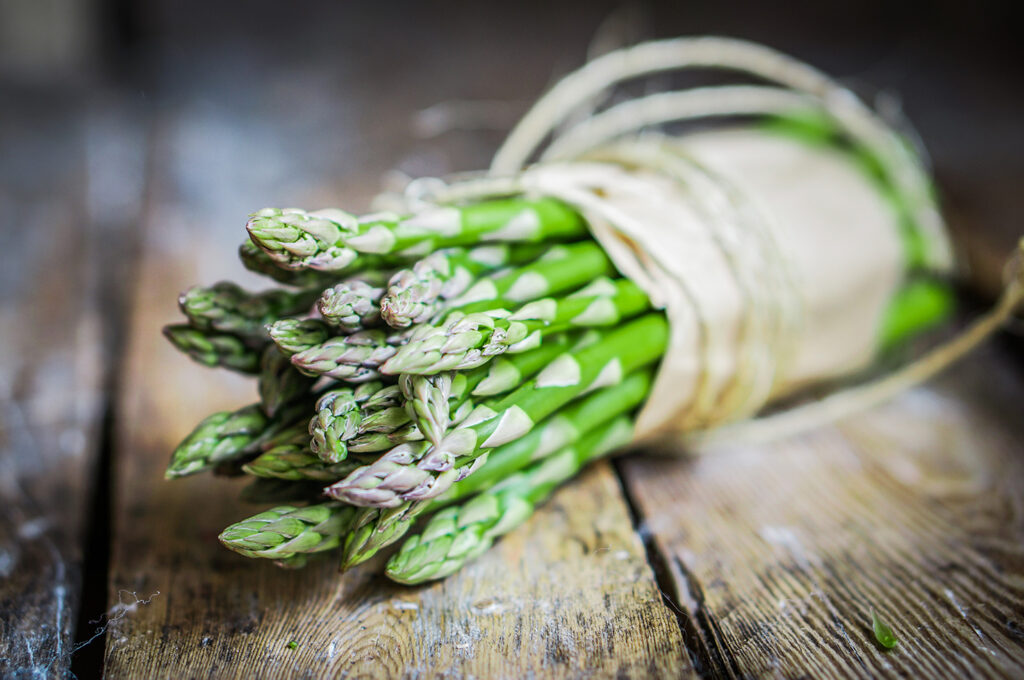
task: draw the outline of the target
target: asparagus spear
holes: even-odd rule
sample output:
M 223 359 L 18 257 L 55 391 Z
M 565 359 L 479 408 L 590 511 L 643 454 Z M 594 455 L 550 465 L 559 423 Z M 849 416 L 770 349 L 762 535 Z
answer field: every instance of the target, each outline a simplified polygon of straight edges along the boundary
M 347 442 L 375 423 L 372 416 L 379 412 L 393 413 L 396 408 L 400 409 L 401 393 L 397 386 L 384 386 L 378 382 L 368 382 L 353 388 L 342 388 L 329 391 L 322 395 L 316 405 L 316 413 L 309 422 L 310 448 L 325 463 L 338 463 L 345 459 L 348 453 Z M 368 421 L 364 427 L 363 420 Z
M 310 393 L 316 379 L 304 375 L 294 368 L 288 357 L 274 345 L 267 345 L 261 358 L 261 367 L 258 384 L 258 389 L 263 409 L 268 416 L 274 416 L 281 408 Z
M 355 250 L 344 245 L 343 234 L 354 235 L 358 229 L 358 220 L 355 216 L 340 210 L 331 209 L 309 212 L 299 209 L 281 209 L 265 208 L 251 215 L 246 227 L 253 242 L 264 250 L 279 267 L 290 269 L 302 269 L 309 268 L 322 271 L 342 272 L 351 266 L 357 257 Z
M 356 279 L 337 284 L 323 291 L 317 303 L 318 310 L 326 323 L 337 328 L 346 333 L 353 333 L 379 324 L 381 320 L 381 298 L 384 292 L 383 288 L 374 286 L 362 280 Z
M 432 517 L 420 534 L 409 538 L 387 564 L 386 573 L 389 578 L 402 584 L 416 584 L 450 575 L 489 549 L 495 539 L 517 527 L 529 518 L 538 504 L 550 495 L 557 486 L 574 476 L 584 465 L 627 442 L 633 433 L 629 418 L 621 417 L 585 436 L 577 443 L 509 478 L 492 489 L 459 506 L 453 506 L 442 510 Z
M 258 373 L 260 362 L 259 348 L 235 335 L 198 329 L 185 324 L 173 324 L 164 327 L 163 333 L 172 344 L 196 362 L 212 367 L 220 366 L 244 373 Z
M 195 474 L 220 462 L 235 458 L 249 451 L 265 432 L 269 421 L 259 404 L 253 404 L 234 411 L 225 411 L 212 414 L 199 423 L 196 427 L 175 449 L 164 476 L 169 479 Z
M 266 336 L 265 326 L 280 318 L 304 313 L 310 309 L 317 296 L 317 290 L 292 291 L 281 289 L 274 289 L 258 293 L 252 293 L 231 282 L 221 281 L 210 287 L 192 287 L 179 297 L 179 306 L 193 327 L 204 330 L 230 333 L 243 337 L 264 341 Z
M 604 251 L 593 240 L 551 247 L 544 256 L 533 262 L 493 276 L 482 278 L 463 293 L 449 302 L 446 308 L 464 311 L 483 311 L 508 302 L 521 303 L 580 287 L 599 277 L 614 274 L 614 269 Z M 499 304 L 487 305 L 488 301 Z
M 314 319 L 283 319 L 270 324 L 267 329 L 270 338 L 284 354 L 290 356 L 294 354 L 316 346 L 328 340 L 332 334 L 330 328 L 320 320 Z
M 629 279 L 612 280 L 602 277 L 577 293 L 561 299 L 547 298 L 528 303 L 514 312 L 504 308 L 478 313 L 464 314 L 457 311 L 450 314 L 441 326 L 418 326 L 408 341 L 380 369 L 387 374 L 408 373 L 429 375 L 446 370 L 456 370 L 475 367 L 487 362 L 493 356 L 507 351 L 515 352 L 540 346 L 544 334 L 573 327 L 608 326 L 641 312 L 649 307 L 647 295 Z
M 601 389 L 589 396 L 571 404 L 546 420 L 522 438 L 499 447 L 492 452 L 487 462 L 478 473 L 453 485 L 447 492 L 432 500 L 407 502 L 395 508 L 363 508 L 344 542 L 343 568 L 348 568 L 369 559 L 381 549 L 397 540 L 408 531 L 422 512 L 432 511 L 493 485 L 529 464 L 571 444 L 587 433 L 615 418 L 631 411 L 641 403 L 649 390 L 651 379 L 649 371 L 641 371 L 626 378 L 621 384 Z
M 405 424 L 386 431 L 374 432 L 375 431 L 366 432 L 357 436 L 350 441 L 348 447 L 352 453 L 377 453 L 389 450 L 395 446 L 405 443 L 421 441 L 425 438 L 414 423 L 408 422 Z
M 323 289 L 337 283 L 339 277 L 336 273 L 322 272 L 311 269 L 297 270 L 282 269 L 269 255 L 250 240 L 246 239 L 239 247 L 239 258 L 247 270 L 266 276 L 282 284 L 302 288 Z
M 242 459 L 257 452 L 260 448 L 275 445 L 288 436 L 292 427 L 300 422 L 310 406 L 307 400 L 301 399 L 282 407 L 273 418 L 267 418 L 261 404 L 253 404 L 237 410 L 214 413 L 199 423 L 174 451 L 165 474 L 168 479 L 194 474 L 215 467 L 233 468 Z
M 219 540 L 228 548 L 248 557 L 282 560 L 300 554 L 319 552 L 337 547 L 341 538 L 348 530 L 357 510 L 335 503 L 322 503 L 301 508 L 285 505 L 258 514 L 228 527 L 220 534 Z
M 333 464 L 325 463 L 310 450 L 308 436 L 303 429 L 298 437 L 289 442 L 272 447 L 244 465 L 242 469 L 248 474 L 258 477 L 266 477 L 290 480 L 314 480 L 331 482 L 343 478 L 360 464 L 360 459 L 348 459 L 342 462 Z
M 405 398 L 405 411 L 416 424 L 426 439 L 435 444 L 441 440 L 451 421 L 453 401 L 461 401 L 469 386 L 467 376 L 463 373 L 448 371 L 431 376 L 422 376 L 402 375 L 398 381 Z
M 307 375 L 320 375 L 355 383 L 373 380 L 379 377 L 378 368 L 398 350 L 397 344 L 403 340 L 390 335 L 381 330 L 365 330 L 346 336 L 338 336 L 332 337 L 321 343 L 299 351 L 292 355 L 291 362 L 299 371 Z
M 470 249 L 454 248 L 436 251 L 420 260 L 412 267 L 397 272 L 390 280 L 386 293 L 381 301 L 381 314 L 385 322 L 396 328 L 405 328 L 412 324 L 425 322 L 439 311 L 441 301 L 453 298 L 464 292 L 481 274 L 509 264 L 527 262 L 541 255 L 547 244 L 513 247 L 507 244 L 495 244 Z
M 372 464 L 356 470 L 345 479 L 327 488 L 325 494 L 355 505 L 373 507 L 395 507 L 407 500 L 421 500 L 435 497 L 448 489 L 451 485 L 475 472 L 491 448 L 510 442 L 526 434 L 537 422 L 586 392 L 620 382 L 623 376 L 657 360 L 667 344 L 667 322 L 661 314 L 648 314 L 612 332 L 595 344 L 559 356 L 535 378 L 501 400 L 480 405 L 457 427 L 448 432 L 439 446 L 430 448 L 401 446 L 385 454 Z
M 585 227 L 579 215 L 560 201 L 545 198 L 534 200 L 515 198 L 462 206 L 436 207 L 406 218 L 389 215 L 371 215 L 360 219 L 339 210 L 308 212 L 297 209 L 264 209 L 254 214 L 246 226 L 252 240 L 280 266 L 289 269 L 311 268 L 326 271 L 343 271 L 354 266 L 361 253 L 423 255 L 438 249 L 487 241 L 520 241 L 531 242 L 585 236 Z

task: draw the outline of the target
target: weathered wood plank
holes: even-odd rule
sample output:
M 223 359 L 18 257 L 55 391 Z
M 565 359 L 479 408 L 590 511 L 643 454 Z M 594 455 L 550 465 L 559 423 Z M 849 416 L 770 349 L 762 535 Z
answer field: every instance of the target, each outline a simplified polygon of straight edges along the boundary
M 887 406 L 808 435 L 762 447 L 724 447 L 694 461 L 629 458 L 621 463 L 629 491 L 658 552 L 663 556 L 677 596 L 695 623 L 692 638 L 711 674 L 731 677 L 796 676 L 889 677 L 1018 677 L 1024 665 L 1024 457 L 1024 422 L 1020 417 L 1024 381 L 1012 358 L 991 349 L 961 365 L 938 383 L 914 390 Z M 901 642 L 889 653 L 877 646 L 870 627 L 873 608 L 890 624 Z
M 6 216 L 0 239 L 0 453 L 0 676 L 64 677 L 69 667 L 81 595 L 83 555 L 97 455 L 98 435 L 111 363 L 106 347 L 111 343 L 116 301 L 106 297 L 124 242 L 124 220 L 110 220 L 108 204 L 115 201 L 122 216 L 130 218 L 135 185 L 118 173 L 139 171 L 131 163 L 137 125 L 117 106 L 98 103 L 81 111 L 105 117 L 69 113 L 67 100 L 36 95 L 19 97 L 16 104 L 0 110 L 0 212 Z M 106 162 L 122 151 L 118 166 Z

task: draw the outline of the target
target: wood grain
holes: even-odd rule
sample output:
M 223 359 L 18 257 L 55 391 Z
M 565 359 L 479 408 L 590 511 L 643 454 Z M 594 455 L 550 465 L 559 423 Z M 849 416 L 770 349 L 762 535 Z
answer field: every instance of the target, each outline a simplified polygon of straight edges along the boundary
M 131 218 L 138 184 L 96 166 L 97 154 L 116 154 L 135 145 L 138 128 L 115 103 L 97 104 L 92 113 L 107 115 L 106 120 L 68 112 L 56 102 L 25 96 L 0 112 L 0 213 L 6 215 L 0 254 L 0 445 L 0 676 L 64 677 L 69 668 L 82 589 L 83 549 L 89 523 L 101 420 L 106 403 L 117 304 L 108 305 L 111 280 L 130 240 L 124 238 L 124 220 L 111 218 L 109 207 L 115 202 L 123 218 Z M 123 170 L 137 171 L 126 156 Z
M 690 616 L 689 643 L 699 650 L 700 670 L 713 677 L 1019 677 L 1024 665 L 1024 429 L 1019 410 L 1024 392 L 1019 363 L 989 348 L 935 384 L 909 392 L 890 405 L 817 432 L 767 446 L 720 448 L 692 461 L 633 458 L 620 462 L 627 486 L 666 570 L 674 596 Z M 887 653 L 875 641 L 870 627 L 873 608 L 892 626 L 900 644 Z

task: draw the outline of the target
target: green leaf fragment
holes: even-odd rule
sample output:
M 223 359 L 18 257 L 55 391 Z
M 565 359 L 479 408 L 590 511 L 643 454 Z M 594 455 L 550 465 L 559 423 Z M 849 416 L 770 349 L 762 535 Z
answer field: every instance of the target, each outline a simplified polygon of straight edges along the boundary
M 873 632 L 878 643 L 886 649 L 892 649 L 899 643 L 892 630 L 878 615 L 874 610 L 871 611 Z
M 299 644 L 298 642 L 293 640 L 288 643 L 288 648 L 293 650 L 297 648 L 298 648 Z

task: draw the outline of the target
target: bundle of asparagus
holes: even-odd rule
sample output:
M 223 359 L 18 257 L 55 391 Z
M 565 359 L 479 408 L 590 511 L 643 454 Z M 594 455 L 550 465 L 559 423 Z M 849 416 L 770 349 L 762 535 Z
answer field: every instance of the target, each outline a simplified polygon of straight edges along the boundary
M 315 553 L 339 549 L 346 568 L 366 561 L 387 546 L 403 541 L 385 571 L 395 581 L 411 584 L 444 577 L 487 550 L 495 539 L 522 523 L 553 489 L 587 464 L 631 441 L 636 415 L 650 395 L 658 367 L 671 343 L 670 320 L 650 299 L 651 289 L 621 275 L 580 206 L 535 192 L 509 191 L 498 197 L 486 196 L 420 206 L 406 214 L 379 213 L 358 217 L 339 210 L 264 209 L 250 216 L 239 255 L 246 268 L 286 286 L 254 294 L 228 282 L 189 290 L 179 300 L 187 322 L 166 327 L 166 338 L 196 361 L 258 376 L 259 403 L 209 416 L 175 449 L 166 474 L 169 479 L 208 470 L 253 477 L 242 497 L 253 502 L 283 503 L 226 528 L 219 540 L 239 554 L 297 568 Z M 890 346 L 934 324 L 949 310 L 947 293 L 928 276 L 920 254 L 911 248 L 898 268 L 901 286 L 878 322 L 878 347 Z M 879 167 L 870 149 L 833 130 L 828 143 L 860 177 L 889 206 L 892 231 L 917 234 L 907 196 Z M 803 116 L 771 117 L 746 126 L 794 145 L 825 144 Z
M 580 214 L 557 200 L 510 198 L 445 209 L 404 219 L 386 214 L 357 219 L 339 212 L 261 211 L 250 218 L 242 263 L 294 287 L 252 294 L 226 282 L 185 292 L 179 302 L 188 322 L 165 329 L 170 342 L 201 363 L 258 375 L 259 403 L 208 417 L 175 449 L 166 476 L 172 479 L 210 469 L 256 477 L 247 497 L 313 501 L 312 506 L 279 506 L 225 529 L 220 540 L 233 551 L 295 567 L 306 554 L 341 547 L 346 567 L 357 564 L 404 536 L 418 518 L 444 510 L 463 517 L 445 529 L 459 540 L 454 545 L 429 533 L 408 539 L 416 555 L 396 557 L 389 574 L 408 584 L 448 574 L 528 516 L 531 507 L 581 467 L 630 440 L 630 416 L 642 402 L 667 339 L 667 323 L 633 282 L 618 276 L 602 249 L 589 238 Z M 266 480 L 287 480 L 294 484 L 267 486 Z

